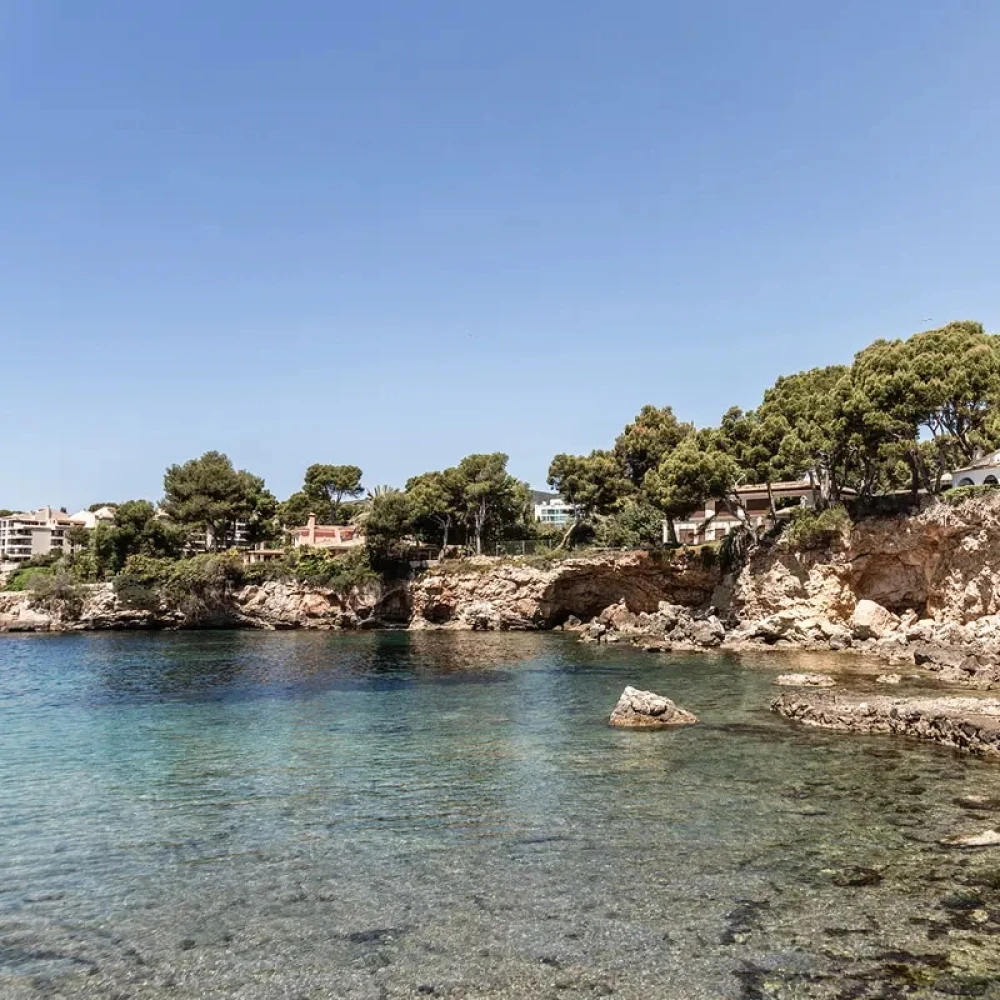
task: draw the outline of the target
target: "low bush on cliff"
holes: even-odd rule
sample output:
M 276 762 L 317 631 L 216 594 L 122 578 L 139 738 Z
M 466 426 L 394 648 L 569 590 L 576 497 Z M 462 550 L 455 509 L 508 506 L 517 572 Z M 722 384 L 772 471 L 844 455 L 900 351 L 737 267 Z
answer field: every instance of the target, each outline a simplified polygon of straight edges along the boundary
M 795 510 L 784 533 L 790 547 L 797 550 L 811 550 L 824 548 L 833 544 L 841 539 L 852 523 L 846 509 L 841 505 L 835 505 L 819 511 L 803 507 Z
M 160 598 L 170 606 L 194 618 L 222 608 L 231 592 L 244 582 L 245 573 L 241 557 L 230 553 L 215 554 L 209 553 L 178 560 L 138 555 L 129 557 L 122 572 L 114 583 L 116 593 L 126 606 L 151 608 L 157 606 Z
M 113 588 L 116 596 L 121 605 L 132 610 L 154 611 L 159 608 L 161 601 L 157 589 L 151 586 L 138 577 L 124 572 L 114 579 Z
M 279 561 L 251 566 L 245 570 L 246 582 L 260 583 L 272 580 L 303 583 L 312 586 L 326 588 L 340 593 L 375 583 L 381 579 L 381 574 L 371 566 L 367 551 L 359 548 L 343 554 L 336 554 L 322 550 L 304 548 L 290 551 Z
M 32 603 L 54 614 L 68 618 L 77 618 L 83 609 L 84 592 L 76 580 L 67 572 L 59 570 L 54 572 L 43 573 L 32 578 L 30 589 L 32 596 Z
M 967 500 L 996 493 L 1000 487 L 993 484 L 971 485 L 949 489 L 941 498 L 950 505 L 956 506 Z

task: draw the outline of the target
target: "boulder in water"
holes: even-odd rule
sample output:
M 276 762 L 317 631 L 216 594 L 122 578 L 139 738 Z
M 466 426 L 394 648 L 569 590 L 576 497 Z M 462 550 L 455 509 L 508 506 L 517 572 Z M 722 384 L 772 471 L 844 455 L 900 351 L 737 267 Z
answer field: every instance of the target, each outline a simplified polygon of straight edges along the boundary
M 610 717 L 609 723 L 613 726 L 627 728 L 656 728 L 697 723 L 699 719 L 691 713 L 675 705 L 670 699 L 649 691 L 642 691 L 627 685 L 623 692 Z

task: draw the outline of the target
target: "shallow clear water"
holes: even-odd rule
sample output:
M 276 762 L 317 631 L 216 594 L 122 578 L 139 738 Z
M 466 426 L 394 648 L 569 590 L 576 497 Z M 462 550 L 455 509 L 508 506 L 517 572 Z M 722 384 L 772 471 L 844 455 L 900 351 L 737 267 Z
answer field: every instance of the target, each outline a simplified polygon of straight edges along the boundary
M 768 712 L 774 670 L 792 663 L 707 656 L 667 658 L 623 649 L 593 649 L 560 635 L 220 633 L 0 637 L 0 997 L 180 998 L 595 997 L 696 998 L 1000 997 L 1000 851 L 956 852 L 936 843 L 945 834 L 994 826 L 1000 815 L 968 812 L 953 801 L 964 792 L 1000 795 L 1000 766 L 897 740 L 824 734 L 795 727 Z M 704 720 L 697 726 L 656 733 L 612 730 L 606 718 L 626 682 L 668 694 Z

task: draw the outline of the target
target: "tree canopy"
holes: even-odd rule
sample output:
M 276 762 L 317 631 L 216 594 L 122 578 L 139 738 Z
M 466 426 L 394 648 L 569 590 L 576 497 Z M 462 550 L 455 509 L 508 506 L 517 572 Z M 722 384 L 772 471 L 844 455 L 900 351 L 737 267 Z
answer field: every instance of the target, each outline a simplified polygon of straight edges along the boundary
M 245 470 L 236 470 L 228 457 L 217 451 L 209 451 L 200 457 L 168 468 L 164 477 L 164 494 L 163 509 L 173 521 L 189 529 L 205 531 L 210 537 L 211 547 L 217 551 L 232 545 L 237 520 L 246 522 L 251 541 L 264 534 L 278 507 L 273 496 L 265 487 L 264 480 Z
M 647 473 L 658 467 L 666 456 L 676 448 L 683 440 L 694 432 L 694 424 L 679 421 L 670 406 L 660 408 L 645 404 L 633 421 L 626 426 L 615 442 L 614 451 L 626 476 L 636 488 L 641 488 Z

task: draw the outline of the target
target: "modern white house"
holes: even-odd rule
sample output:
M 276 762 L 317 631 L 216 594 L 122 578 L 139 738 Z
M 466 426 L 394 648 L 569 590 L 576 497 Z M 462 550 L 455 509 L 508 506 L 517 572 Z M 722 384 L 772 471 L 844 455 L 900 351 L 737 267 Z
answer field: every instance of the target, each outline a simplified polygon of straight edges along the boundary
M 772 497 L 779 517 L 797 507 L 811 507 L 815 506 L 816 492 L 809 480 L 770 483 L 770 492 L 767 484 L 750 484 L 737 487 L 735 491 L 740 503 L 732 503 L 726 500 L 708 500 L 702 508 L 693 512 L 683 519 L 675 519 L 674 524 L 677 541 L 682 544 L 699 544 L 721 540 L 739 526 L 759 528 L 770 523 Z M 663 521 L 663 542 L 669 543 L 669 522 Z M 852 497 L 856 495 L 855 490 L 843 490 L 842 495 Z
M 537 491 L 532 494 L 535 521 L 558 526 L 565 526 L 575 519 L 575 507 L 567 502 L 557 494 L 546 493 Z
M 967 466 L 953 470 L 951 474 L 951 482 L 953 487 L 988 485 L 1000 485 L 1000 451 L 995 451 L 983 456 Z

